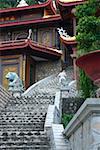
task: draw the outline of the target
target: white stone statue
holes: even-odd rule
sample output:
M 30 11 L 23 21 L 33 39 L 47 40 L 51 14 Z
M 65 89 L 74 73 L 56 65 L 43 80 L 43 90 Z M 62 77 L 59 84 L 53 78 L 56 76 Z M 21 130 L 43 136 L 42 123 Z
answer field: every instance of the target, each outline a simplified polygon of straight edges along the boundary
M 6 78 L 9 82 L 9 86 L 8 90 L 12 92 L 19 91 L 19 92 L 23 92 L 24 90 L 24 88 L 21 80 L 15 72 L 9 72 L 6 76 Z
M 96 97 L 99 98 L 100 98 L 100 89 L 99 87 L 96 91 Z
M 66 79 L 67 75 L 65 70 L 64 70 L 58 74 L 59 82 L 60 86 L 63 87 L 66 85 Z

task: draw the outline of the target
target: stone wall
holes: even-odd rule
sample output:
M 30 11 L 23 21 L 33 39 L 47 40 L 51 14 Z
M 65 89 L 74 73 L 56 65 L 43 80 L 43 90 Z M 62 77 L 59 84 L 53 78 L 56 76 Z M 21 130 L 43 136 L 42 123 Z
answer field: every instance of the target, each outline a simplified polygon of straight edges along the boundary
M 58 60 L 54 61 L 46 61 L 42 62 L 44 61 L 38 62 L 37 61 L 36 68 L 36 82 L 40 80 L 53 74 L 56 74 L 60 72 L 61 70 L 61 60 Z
M 62 101 L 62 113 L 67 114 L 75 114 L 82 104 L 83 104 L 84 100 L 85 99 L 79 98 L 63 98 Z
M 74 116 L 72 120 L 71 120 L 67 126 L 64 131 L 64 133 L 69 140 L 70 141 L 72 150 L 99 150 L 100 148 L 100 98 L 96 99 L 97 98 L 90 98 L 86 100 L 75 115 Z

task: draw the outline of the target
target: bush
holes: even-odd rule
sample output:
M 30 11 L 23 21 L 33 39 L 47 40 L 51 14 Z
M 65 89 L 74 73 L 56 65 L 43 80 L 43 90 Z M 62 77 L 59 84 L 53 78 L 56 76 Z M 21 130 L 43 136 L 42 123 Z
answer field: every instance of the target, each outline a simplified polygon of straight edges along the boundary
M 77 56 L 81 56 L 91 51 L 95 50 L 100 49 L 100 37 L 99 33 L 100 29 L 100 17 L 99 19 L 96 15 L 96 12 L 99 7 L 100 4 L 98 2 L 100 1 L 96 0 L 88 0 L 87 2 L 82 5 L 77 6 L 76 9 L 76 16 L 78 21 L 77 30 L 78 35 L 76 37 L 78 44 L 77 48 L 78 50 L 77 54 L 79 55 Z M 80 89 L 82 92 L 84 98 L 86 98 L 90 97 L 94 95 L 95 86 L 94 86 L 92 81 L 86 76 L 85 72 L 81 69 L 80 70 L 80 80 L 79 78 L 80 85 Z
M 73 117 L 73 114 L 65 114 L 65 112 L 62 116 L 62 123 L 64 127 L 64 129 Z

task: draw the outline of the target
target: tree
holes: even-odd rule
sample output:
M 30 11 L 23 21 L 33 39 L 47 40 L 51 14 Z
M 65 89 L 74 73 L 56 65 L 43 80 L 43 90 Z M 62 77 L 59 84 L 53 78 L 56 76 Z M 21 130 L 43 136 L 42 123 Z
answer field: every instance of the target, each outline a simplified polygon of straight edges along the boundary
M 0 7 L 1 9 L 5 8 L 9 8 L 14 7 L 16 6 L 17 0 L 0 0 Z
M 100 37 L 99 33 L 100 21 L 100 17 L 99 19 L 96 15 L 97 10 L 99 9 L 99 5 L 100 5 L 98 0 L 88 0 L 88 2 L 87 2 L 82 5 L 80 5 L 76 7 L 76 16 L 78 20 L 77 31 L 78 35 L 76 36 L 78 44 L 78 56 L 84 55 L 85 54 L 91 51 L 100 49 Z M 82 91 L 84 98 L 90 97 L 93 94 L 94 88 L 93 82 L 87 77 L 84 71 L 80 69 L 80 88 Z

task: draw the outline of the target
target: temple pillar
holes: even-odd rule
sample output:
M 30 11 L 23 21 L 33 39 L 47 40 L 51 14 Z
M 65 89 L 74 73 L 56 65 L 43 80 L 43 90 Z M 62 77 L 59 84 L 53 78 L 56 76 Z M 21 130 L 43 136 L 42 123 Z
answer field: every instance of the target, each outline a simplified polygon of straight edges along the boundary
M 74 69 L 73 73 L 74 75 L 73 76 L 75 81 L 77 78 L 77 73 L 76 60 L 76 47 L 72 47 L 73 53 L 72 55 L 71 53 L 71 56 L 73 60 L 73 67 Z
M 77 18 L 73 17 L 73 35 L 76 35 L 76 19 Z

